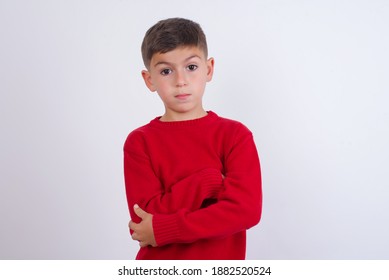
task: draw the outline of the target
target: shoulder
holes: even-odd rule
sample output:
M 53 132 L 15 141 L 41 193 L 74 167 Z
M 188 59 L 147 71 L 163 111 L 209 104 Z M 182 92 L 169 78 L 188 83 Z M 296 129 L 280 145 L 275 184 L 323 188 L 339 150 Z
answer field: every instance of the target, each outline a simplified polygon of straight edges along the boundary
M 124 144 L 124 149 L 129 149 L 132 147 L 138 147 L 144 143 L 146 137 L 151 134 L 152 128 L 151 124 L 154 120 L 147 124 L 139 127 L 130 132 L 127 137 Z
M 229 132 L 234 132 L 240 134 L 251 134 L 251 132 L 248 127 L 241 122 L 240 121 L 224 117 L 217 115 L 214 113 L 217 117 L 217 123 L 221 128 L 231 131 Z

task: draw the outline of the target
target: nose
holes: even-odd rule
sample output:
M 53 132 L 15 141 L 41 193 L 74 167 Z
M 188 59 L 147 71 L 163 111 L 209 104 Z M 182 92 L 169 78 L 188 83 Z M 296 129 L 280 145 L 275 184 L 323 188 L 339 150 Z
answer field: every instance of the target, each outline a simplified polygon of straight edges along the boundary
M 176 71 L 176 86 L 178 87 L 182 87 L 186 85 L 187 85 L 187 79 L 185 71 Z

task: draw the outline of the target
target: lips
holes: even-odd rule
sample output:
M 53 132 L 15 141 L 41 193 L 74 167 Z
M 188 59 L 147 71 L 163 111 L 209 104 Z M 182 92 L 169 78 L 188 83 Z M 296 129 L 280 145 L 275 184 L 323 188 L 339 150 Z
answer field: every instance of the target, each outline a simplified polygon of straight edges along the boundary
M 187 99 L 190 95 L 191 94 L 179 94 L 174 97 L 180 100 L 184 100 Z

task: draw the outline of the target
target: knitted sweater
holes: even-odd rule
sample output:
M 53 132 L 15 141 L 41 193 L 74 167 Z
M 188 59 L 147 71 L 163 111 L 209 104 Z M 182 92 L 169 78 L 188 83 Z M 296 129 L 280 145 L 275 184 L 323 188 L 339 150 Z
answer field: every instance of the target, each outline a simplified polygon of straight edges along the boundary
M 153 230 L 158 246 L 141 248 L 137 255 L 137 259 L 244 259 L 246 251 L 246 230 L 258 223 L 261 217 L 262 199 L 260 164 L 252 133 L 241 123 L 220 117 L 210 110 L 206 116 L 198 119 L 185 121 L 163 122 L 156 118 L 148 124 L 137 129 L 130 133 L 124 145 L 124 171 L 127 199 L 131 217 L 134 222 L 139 223 L 141 219 L 133 212 L 133 205 L 137 203 L 141 208 L 153 215 Z

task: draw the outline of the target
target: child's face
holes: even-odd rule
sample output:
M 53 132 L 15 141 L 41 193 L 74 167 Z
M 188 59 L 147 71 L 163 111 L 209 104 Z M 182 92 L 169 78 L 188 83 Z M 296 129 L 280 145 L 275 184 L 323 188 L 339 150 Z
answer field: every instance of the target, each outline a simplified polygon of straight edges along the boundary
M 165 106 L 165 115 L 162 117 L 166 120 L 184 120 L 197 118 L 204 115 L 205 112 L 202 105 L 202 99 L 205 89 L 206 83 L 212 80 L 214 64 L 213 58 L 207 59 L 202 50 L 196 47 L 181 47 L 166 53 L 158 53 L 153 55 L 148 71 L 142 71 L 142 75 L 148 88 L 153 92 L 157 91 Z

